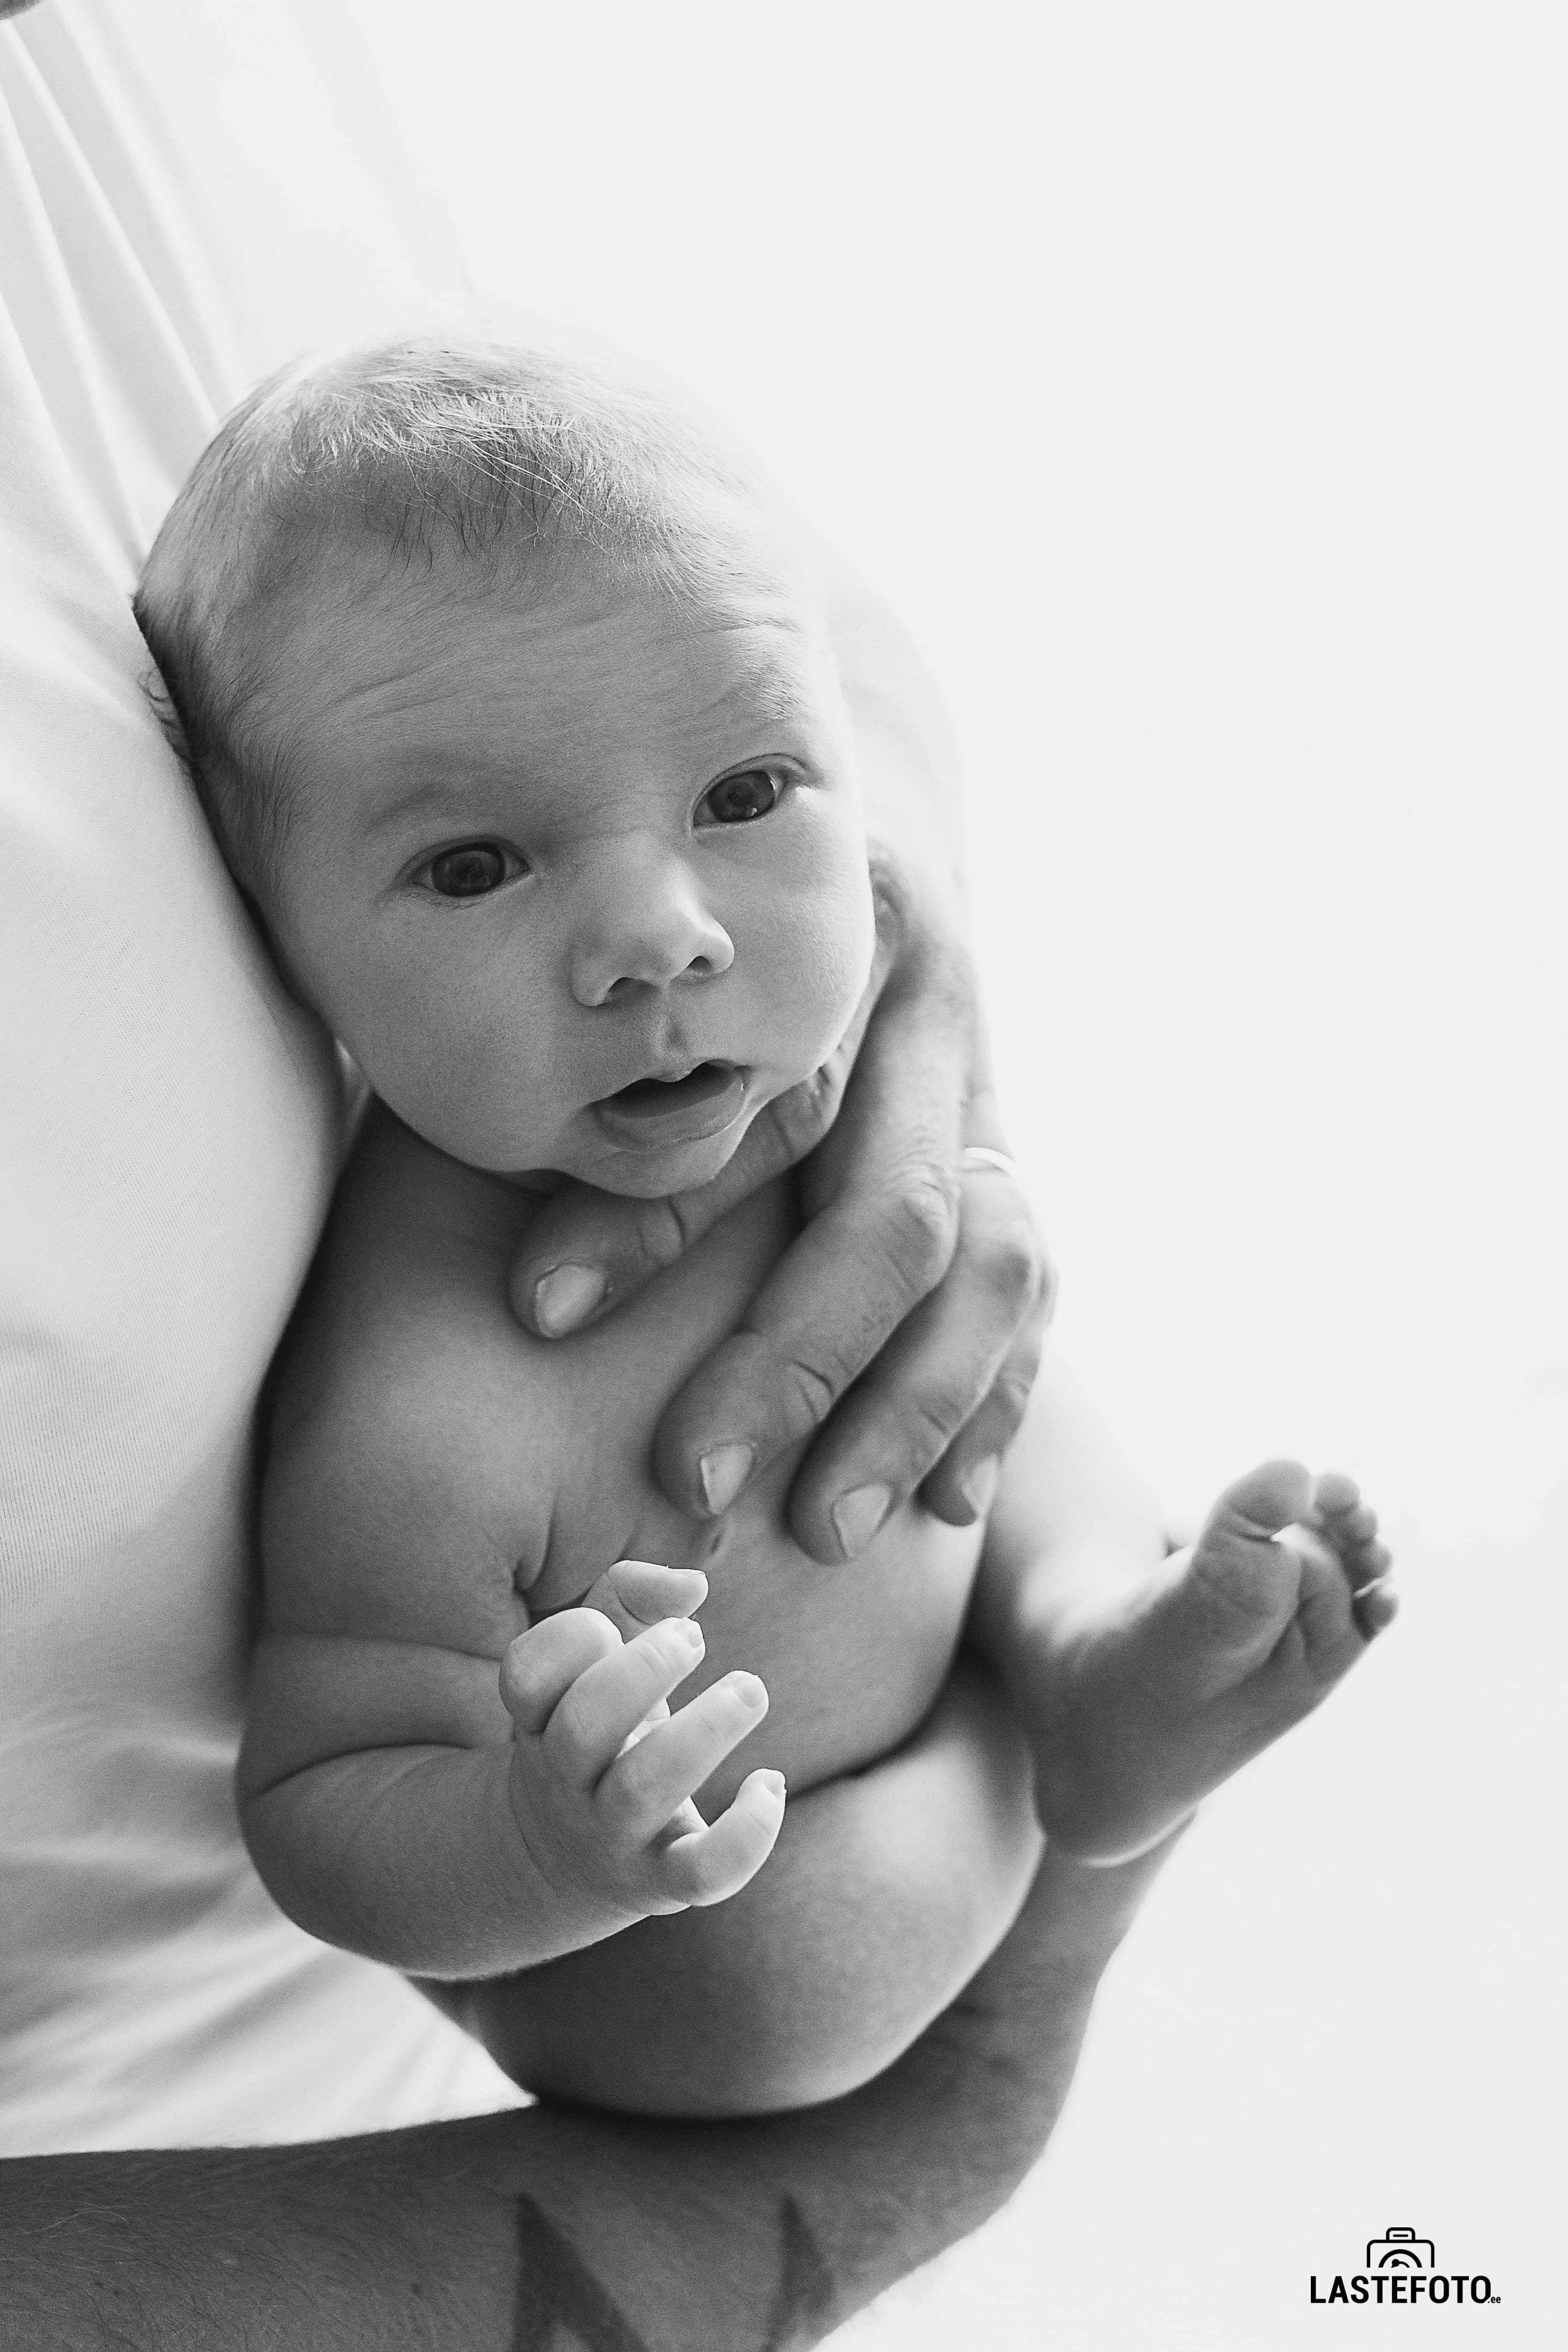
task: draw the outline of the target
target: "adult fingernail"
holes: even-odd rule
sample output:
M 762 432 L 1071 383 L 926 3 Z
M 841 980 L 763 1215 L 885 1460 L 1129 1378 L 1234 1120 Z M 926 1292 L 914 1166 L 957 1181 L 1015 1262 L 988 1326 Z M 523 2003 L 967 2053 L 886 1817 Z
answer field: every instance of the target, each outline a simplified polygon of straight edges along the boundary
M 534 1292 L 534 1311 L 539 1327 L 547 1337 L 564 1336 L 578 1328 L 602 1301 L 607 1286 L 605 1276 L 599 1270 L 569 1264 L 556 1267 L 540 1280 Z
M 750 1475 L 754 1461 L 754 1449 L 744 1443 L 731 1443 L 716 1447 L 701 1456 L 699 1465 L 700 1480 L 706 1507 L 710 1515 L 718 1516 L 732 1502 Z
M 984 1459 L 973 1465 L 960 1482 L 960 1491 L 977 1518 L 983 1517 L 989 1508 L 997 1486 L 1001 1465 L 996 1456 Z
M 892 1498 L 891 1490 L 883 1484 L 872 1484 L 854 1490 L 844 1496 L 832 1510 L 833 1522 L 847 1559 L 857 1557 L 870 1541 L 887 1516 Z

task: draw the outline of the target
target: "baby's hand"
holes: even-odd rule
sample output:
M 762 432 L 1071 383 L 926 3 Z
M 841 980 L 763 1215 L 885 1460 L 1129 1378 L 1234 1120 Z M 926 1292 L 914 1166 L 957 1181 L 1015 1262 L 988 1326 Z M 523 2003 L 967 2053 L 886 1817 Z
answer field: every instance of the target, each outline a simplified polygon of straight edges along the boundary
M 663 1620 L 693 1617 L 708 1596 L 708 1580 L 702 1572 L 635 1559 L 617 1560 L 599 1577 L 577 1605 L 607 1616 L 627 1643 Z
M 543 1620 L 513 1641 L 500 1665 L 500 1693 L 515 1725 L 510 1787 L 512 1814 L 531 1862 L 561 1904 L 572 1943 L 592 1942 L 641 1917 L 717 1903 L 738 1892 L 763 1864 L 776 1841 L 784 1813 L 784 1786 L 780 1773 L 758 1769 L 748 1776 L 725 1812 L 709 1826 L 698 1811 L 691 1794 L 765 1715 L 768 1696 L 756 1675 L 731 1672 L 672 1717 L 667 1696 L 700 1663 L 704 1641 L 687 1613 L 707 1595 L 700 1572 L 620 1561 L 593 1587 L 584 1604 Z

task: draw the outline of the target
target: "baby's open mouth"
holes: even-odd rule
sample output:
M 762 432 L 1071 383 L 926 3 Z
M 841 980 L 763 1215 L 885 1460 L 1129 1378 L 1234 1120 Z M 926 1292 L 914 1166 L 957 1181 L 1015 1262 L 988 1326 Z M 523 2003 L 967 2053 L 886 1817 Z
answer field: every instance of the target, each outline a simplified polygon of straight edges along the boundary
M 747 1074 L 742 1066 L 705 1060 L 677 1079 L 648 1078 L 637 1080 L 593 1106 L 602 1127 L 613 1140 L 626 1148 L 647 1150 L 702 1139 L 721 1130 L 739 1114 L 744 1103 Z

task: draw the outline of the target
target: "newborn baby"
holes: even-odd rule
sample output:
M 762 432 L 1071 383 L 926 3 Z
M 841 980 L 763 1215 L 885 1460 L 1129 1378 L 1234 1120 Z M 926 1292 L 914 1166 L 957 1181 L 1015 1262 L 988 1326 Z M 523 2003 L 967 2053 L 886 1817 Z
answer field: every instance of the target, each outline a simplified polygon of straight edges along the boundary
M 782 1458 L 710 1521 L 682 1518 L 654 1484 L 649 1450 L 667 1400 L 742 1318 L 798 1226 L 795 1186 L 782 1179 L 742 1204 L 609 1321 L 547 1344 L 520 1330 L 507 1306 L 508 1266 L 542 1200 L 565 1177 L 643 1198 L 675 1195 L 715 1178 L 763 1108 L 830 1059 L 868 988 L 876 936 L 854 747 L 810 567 L 750 473 L 662 405 L 569 365 L 503 347 L 415 342 L 338 356 L 275 379 L 227 422 L 178 497 L 136 600 L 219 842 L 290 983 L 343 1044 L 374 1095 L 279 1368 L 262 1502 L 264 1607 L 238 1788 L 247 1842 L 276 1899 L 312 1933 L 429 1979 L 489 1979 L 582 1952 L 643 1921 L 740 1899 L 723 1968 L 804 1969 L 829 1900 L 837 1949 L 855 1946 L 855 1887 L 834 1880 L 831 1808 L 814 1852 L 780 1849 L 772 1908 L 760 1901 L 786 1803 L 857 1788 L 931 1717 L 966 1636 L 997 1671 L 1028 1740 L 1044 1832 L 1090 1861 L 1139 1852 L 1322 1696 L 1394 1612 L 1373 1518 L 1349 1481 L 1273 1462 L 1228 1490 L 1192 1549 L 1165 1559 L 1154 1513 L 1049 1363 L 982 1525 L 954 1529 L 910 1501 L 851 1567 L 823 1569 L 793 1543 L 782 1510 L 795 1461 Z M 885 1991 L 886 2030 L 839 2053 L 828 2088 L 876 2071 L 962 1983 L 1020 1899 L 1034 1853 L 1012 1854 L 995 1914 L 960 1918 L 969 1836 L 925 1806 L 887 1846 L 886 1877 L 946 1958 L 921 1976 L 916 1932 Z M 666 2029 L 686 2069 L 606 2071 L 605 2002 L 588 1975 L 568 1985 L 543 2074 L 552 2085 L 629 2105 L 763 2107 L 795 2095 L 742 2051 L 715 2090 L 702 2065 L 703 2019 L 672 2001 Z

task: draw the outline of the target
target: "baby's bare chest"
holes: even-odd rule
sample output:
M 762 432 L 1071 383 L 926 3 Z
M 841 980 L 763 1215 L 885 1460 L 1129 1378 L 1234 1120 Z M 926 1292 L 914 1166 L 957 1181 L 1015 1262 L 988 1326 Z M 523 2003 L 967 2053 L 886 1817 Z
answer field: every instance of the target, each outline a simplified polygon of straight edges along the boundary
M 293 1604 L 299 1618 L 497 1657 L 531 1616 L 576 1602 L 615 1559 L 635 1557 L 703 1570 L 710 1588 L 700 1615 L 707 1654 L 684 1696 L 737 1666 L 760 1674 L 770 1692 L 769 1717 L 725 1768 L 731 1786 L 761 1761 L 781 1767 L 797 1790 L 885 1753 L 921 1722 L 946 1676 L 967 1603 L 980 1538 L 906 1506 L 853 1566 L 821 1567 L 789 1535 L 784 1507 L 799 1451 L 768 1465 L 718 1522 L 686 1517 L 661 1493 L 653 1470 L 655 1437 L 668 1401 L 736 1328 L 796 1230 L 791 1187 L 782 1182 L 755 1195 L 619 1311 L 574 1339 L 545 1344 L 520 1330 L 505 1302 L 509 1265 L 529 1213 L 505 1190 L 389 1131 L 361 1159 L 338 1240 L 332 1305 L 306 1335 L 300 1390 L 336 1397 L 336 1409 L 314 1421 L 319 1462 L 306 1515 L 320 1535 L 322 1512 L 353 1523 L 352 1541 L 315 1541 L 310 1590 Z
M 945 1679 L 959 1639 L 979 1549 L 979 1531 L 949 1528 L 915 1504 L 905 1507 L 855 1564 L 823 1567 L 794 1543 L 785 1517 L 789 1487 L 805 1449 L 799 1446 L 765 1467 L 717 1522 L 684 1517 L 661 1494 L 653 1470 L 654 1441 L 664 1410 L 689 1373 L 735 1328 L 794 1230 L 786 1201 L 774 1196 L 737 1215 L 624 1314 L 549 1356 L 548 1457 L 535 1457 L 533 1475 L 549 1482 L 549 1533 L 527 1603 L 538 1611 L 576 1601 L 615 1559 L 637 1558 L 703 1570 L 710 1591 L 700 1614 L 707 1652 L 683 1696 L 740 1666 L 761 1675 L 770 1693 L 769 1718 L 729 1760 L 707 1795 L 721 1797 L 761 1762 L 782 1768 L 796 1790 L 872 1760 L 906 1738 L 924 1717 Z

